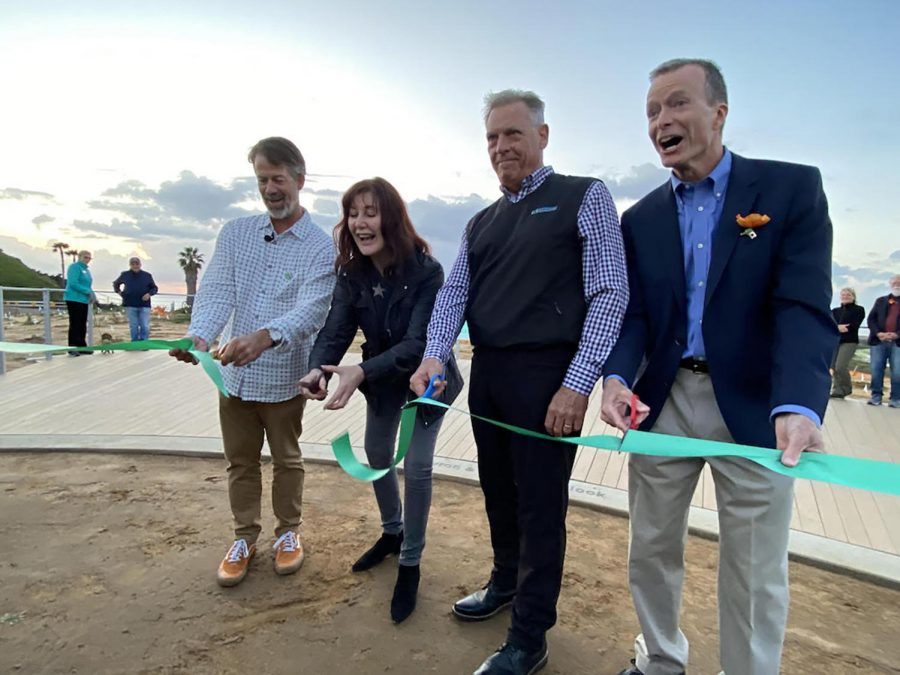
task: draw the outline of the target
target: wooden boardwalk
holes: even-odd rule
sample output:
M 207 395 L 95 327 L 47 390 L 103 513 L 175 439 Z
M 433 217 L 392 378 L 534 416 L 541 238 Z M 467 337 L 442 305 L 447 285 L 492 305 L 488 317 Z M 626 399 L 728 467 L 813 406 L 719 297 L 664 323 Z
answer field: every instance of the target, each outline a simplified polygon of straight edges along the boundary
M 216 393 L 199 368 L 177 362 L 157 352 L 125 353 L 74 358 L 58 357 L 0 375 L 0 434 L 55 435 L 71 440 L 79 435 L 115 435 L 201 437 L 219 438 Z M 900 498 L 808 481 L 797 481 L 792 529 L 900 556 Z M 830 406 L 824 429 L 829 452 L 894 462 L 900 461 L 900 410 L 867 406 L 857 401 L 834 401 Z M 365 418 L 363 397 L 356 393 L 345 411 L 325 411 L 318 402 L 307 407 L 302 441 L 324 443 L 347 429 L 355 445 L 361 444 Z M 579 448 L 572 478 L 607 488 L 628 489 L 626 455 Z M 475 460 L 475 450 L 468 417 L 449 413 L 439 438 L 437 452 L 440 457 Z M 712 478 L 706 469 L 692 501 L 694 506 L 715 511 L 716 502 Z M 612 432 L 599 418 L 599 394 L 591 398 L 584 435 Z M 467 380 L 470 363 L 462 360 L 460 369 Z M 466 390 L 456 404 L 465 409 Z M 357 362 L 359 355 L 349 355 L 344 363 Z

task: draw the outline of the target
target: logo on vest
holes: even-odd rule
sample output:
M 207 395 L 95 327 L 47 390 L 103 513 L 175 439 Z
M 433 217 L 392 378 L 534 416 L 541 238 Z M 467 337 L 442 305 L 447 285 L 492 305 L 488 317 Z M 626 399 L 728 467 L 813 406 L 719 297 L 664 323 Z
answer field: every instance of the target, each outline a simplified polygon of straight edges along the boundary
M 531 215 L 535 215 L 545 213 L 549 213 L 554 212 L 558 210 L 558 206 L 554 205 L 555 206 L 547 206 L 536 208 L 531 211 Z

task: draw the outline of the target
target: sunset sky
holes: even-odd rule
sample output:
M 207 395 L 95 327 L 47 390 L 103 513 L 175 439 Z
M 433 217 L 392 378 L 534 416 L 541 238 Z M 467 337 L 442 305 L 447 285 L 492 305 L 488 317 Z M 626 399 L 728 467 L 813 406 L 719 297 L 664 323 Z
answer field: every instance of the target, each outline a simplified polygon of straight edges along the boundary
M 711 57 L 722 66 L 731 94 L 725 143 L 739 154 L 814 164 L 822 169 L 835 229 L 835 284 L 855 283 L 864 300 L 887 292 L 887 277 L 900 271 L 900 209 L 892 199 L 899 180 L 895 156 L 900 146 L 896 76 L 900 3 L 892 0 L 761 2 L 460 2 L 446 3 L 345 1 L 321 2 L 69 2 L 49 1 L 0 5 L 0 62 L 4 63 L 0 175 L 0 248 L 40 271 L 59 273 L 59 257 L 50 248 L 55 240 L 94 251 L 95 288 L 105 289 L 136 252 L 166 291 L 183 292 L 183 276 L 176 263 L 177 251 L 189 245 L 211 255 L 215 233 L 228 218 L 260 207 L 245 152 L 260 137 L 284 134 L 305 153 L 310 177 L 301 199 L 319 225 L 329 230 L 337 219 L 339 194 L 356 179 L 379 174 L 395 184 L 408 202 L 415 222 L 445 265 L 451 264 L 463 225 L 475 211 L 498 196 L 497 182 L 487 159 L 480 110 L 485 92 L 511 87 L 534 89 L 546 100 L 551 136 L 545 159 L 560 172 L 603 177 L 622 210 L 667 178 L 647 137 L 644 110 L 648 71 L 665 59 L 681 56 Z

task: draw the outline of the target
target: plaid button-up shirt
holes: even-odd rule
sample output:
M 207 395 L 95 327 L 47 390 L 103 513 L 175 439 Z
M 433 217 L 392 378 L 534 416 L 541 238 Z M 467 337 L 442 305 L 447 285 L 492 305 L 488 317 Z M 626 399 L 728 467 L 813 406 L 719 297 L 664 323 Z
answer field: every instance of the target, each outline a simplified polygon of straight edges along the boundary
M 203 277 L 194 306 L 189 333 L 210 343 L 221 334 L 222 342 L 263 329 L 276 329 L 284 338 L 281 344 L 265 351 L 253 363 L 240 367 L 230 365 L 221 369 L 229 393 L 246 400 L 269 402 L 285 401 L 300 394 L 298 380 L 306 374 L 311 346 L 318 331 L 324 323 L 335 284 L 334 265 L 335 255 L 333 243 L 326 233 L 314 224 L 308 213 L 304 215 L 285 232 L 275 235 L 268 214 L 238 218 L 226 223 L 219 234 L 213 256 Z M 274 235 L 274 241 L 265 241 L 266 235 Z

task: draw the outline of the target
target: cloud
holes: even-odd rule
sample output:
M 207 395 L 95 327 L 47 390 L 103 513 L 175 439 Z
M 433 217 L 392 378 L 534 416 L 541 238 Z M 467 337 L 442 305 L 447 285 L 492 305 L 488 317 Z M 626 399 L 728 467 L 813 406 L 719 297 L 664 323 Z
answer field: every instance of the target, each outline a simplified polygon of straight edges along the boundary
M 603 181 L 616 201 L 625 200 L 638 200 L 668 180 L 670 174 L 668 170 L 649 163 L 633 166 L 625 175 L 613 175 L 599 176 Z
M 46 214 L 42 214 L 32 219 L 32 223 L 39 228 L 43 225 L 54 221 L 56 219 Z
M 157 241 L 175 239 L 183 241 L 208 241 L 213 240 L 219 228 L 218 223 L 207 224 L 187 221 L 179 219 L 170 221 L 155 218 L 132 220 L 114 219 L 109 223 L 104 223 L 88 220 L 77 220 L 72 222 L 72 229 L 82 233 L 89 232 L 111 237 L 119 237 L 137 242 L 142 241 Z
M 432 246 L 434 255 L 443 265 L 447 274 L 456 257 L 464 228 L 473 215 L 493 202 L 475 193 L 467 196 L 449 199 L 431 196 L 426 199 L 417 199 L 407 204 L 410 217 L 419 234 Z
M 77 231 L 97 233 L 110 237 L 119 237 L 136 242 L 171 240 L 193 243 L 211 241 L 224 221 L 248 214 L 240 205 L 256 196 L 256 184 L 254 178 L 238 177 L 225 186 L 186 170 L 180 173 L 177 179 L 163 182 L 156 190 L 137 180 L 128 180 L 104 191 L 100 198 L 88 202 L 86 206 L 98 212 L 99 217 L 72 222 L 72 228 Z M 108 220 L 102 217 L 103 212 L 112 215 Z
M 135 180 L 125 181 L 103 193 L 104 198 L 87 203 L 91 208 L 100 210 L 118 212 L 135 220 L 153 221 L 167 219 L 178 221 L 219 222 L 242 215 L 246 215 L 246 211 L 237 205 L 255 196 L 256 190 L 255 180 L 244 177 L 235 179 L 227 186 L 220 185 L 207 178 L 186 170 L 180 173 L 177 180 L 163 182 L 156 191 Z
M 313 209 L 315 212 L 324 216 L 339 219 L 340 215 L 340 205 L 331 199 L 315 198 L 313 205 Z
M 0 190 L 0 200 L 22 200 L 30 198 L 37 198 L 54 201 L 54 196 L 48 193 L 35 191 L 24 190 L 17 188 L 5 188 Z
M 855 289 L 857 296 L 857 302 L 868 310 L 872 307 L 876 298 L 885 295 L 889 292 L 888 283 L 891 276 L 900 272 L 900 249 L 877 260 L 871 260 L 864 266 L 857 267 L 839 264 L 836 260 L 832 264 L 832 278 L 834 290 L 833 306 L 837 306 L 839 302 L 839 290 L 844 287 L 851 287 Z

